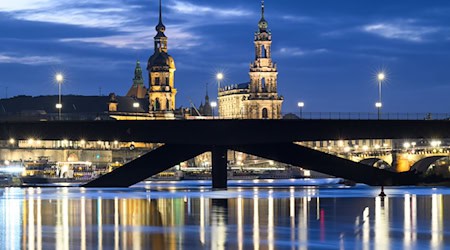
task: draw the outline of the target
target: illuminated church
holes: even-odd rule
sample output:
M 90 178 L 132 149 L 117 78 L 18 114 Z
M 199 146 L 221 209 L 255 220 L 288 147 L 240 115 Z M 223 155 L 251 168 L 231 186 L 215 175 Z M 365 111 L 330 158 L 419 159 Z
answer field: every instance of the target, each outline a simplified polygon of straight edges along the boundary
M 159 22 L 155 28 L 157 33 L 154 39 L 154 53 L 148 60 L 147 68 L 149 79 L 149 90 L 146 89 L 143 83 L 142 71 L 138 61 L 135 71 L 135 76 L 132 86 L 126 95 L 138 99 L 148 98 L 148 112 L 150 117 L 154 119 L 174 119 L 175 102 L 175 98 L 177 91 L 174 86 L 174 74 L 176 69 L 174 60 L 168 53 L 168 39 L 164 32 L 165 32 L 166 28 L 162 20 L 162 9 L 161 0 L 159 1 Z
M 261 10 L 261 18 L 258 24 L 258 30 L 255 34 L 254 38 L 255 52 L 255 59 L 250 65 L 250 69 L 249 74 L 250 78 L 250 82 L 228 86 L 221 88 L 218 95 L 219 109 L 220 116 L 224 118 L 231 119 L 241 118 L 242 119 L 281 119 L 281 111 L 283 99 L 277 92 L 277 74 L 278 76 L 277 66 L 272 60 L 271 54 L 272 35 L 268 27 L 268 23 L 265 19 L 264 12 L 264 1 L 262 1 Z

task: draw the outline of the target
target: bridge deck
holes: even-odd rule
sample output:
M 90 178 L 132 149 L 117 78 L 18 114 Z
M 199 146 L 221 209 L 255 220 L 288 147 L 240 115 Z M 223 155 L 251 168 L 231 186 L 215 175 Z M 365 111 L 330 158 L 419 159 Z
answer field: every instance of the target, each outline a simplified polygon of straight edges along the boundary
M 149 142 L 174 144 L 231 145 L 256 144 L 263 143 L 285 143 L 297 141 L 314 141 L 348 139 L 392 139 L 415 138 L 450 138 L 450 120 L 430 121 L 384 120 L 174 120 L 170 121 L 164 120 L 156 120 L 154 121 L 69 121 L 47 122 L 24 122 L 0 123 L 0 139 L 5 140 L 12 138 L 19 139 L 38 138 L 44 140 L 61 140 L 62 138 L 70 140 L 111 140 Z

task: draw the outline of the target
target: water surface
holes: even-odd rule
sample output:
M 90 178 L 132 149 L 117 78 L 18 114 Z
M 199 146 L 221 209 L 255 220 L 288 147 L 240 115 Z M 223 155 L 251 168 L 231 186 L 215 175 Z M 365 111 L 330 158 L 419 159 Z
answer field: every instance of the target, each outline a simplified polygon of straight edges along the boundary
M 305 186 L 305 182 L 300 180 L 266 181 L 231 181 L 229 190 L 212 190 L 208 181 L 156 182 L 143 183 L 128 189 L 87 189 L 75 187 L 15 188 L 0 188 L 0 249 L 237 249 L 443 249 L 450 244 L 450 224 L 445 222 L 450 221 L 450 188 L 425 188 L 407 187 L 386 189 L 387 197 L 383 199 L 378 197 L 379 189 L 361 185 L 346 187 L 334 184 L 328 180 L 322 180 L 319 187 Z

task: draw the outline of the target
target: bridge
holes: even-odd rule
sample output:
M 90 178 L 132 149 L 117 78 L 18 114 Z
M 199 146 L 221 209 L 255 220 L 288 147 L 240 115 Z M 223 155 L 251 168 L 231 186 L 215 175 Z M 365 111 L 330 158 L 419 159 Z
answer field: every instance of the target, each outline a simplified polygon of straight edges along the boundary
M 189 120 L 121 121 L 63 121 L 41 122 L 0 122 L 0 139 L 38 137 L 44 140 L 57 140 L 64 137 L 70 140 L 78 140 L 83 137 L 93 140 L 113 140 L 163 143 L 164 145 L 85 185 L 85 187 L 128 187 L 186 160 L 208 151 L 212 151 L 212 176 L 214 188 L 227 188 L 227 150 L 234 150 L 285 163 L 370 185 L 408 185 L 431 184 L 448 180 L 421 177 L 410 172 L 402 173 L 395 173 L 345 159 L 296 144 L 294 142 L 333 140 L 429 138 L 450 138 L 450 121 L 446 120 L 312 120 Z

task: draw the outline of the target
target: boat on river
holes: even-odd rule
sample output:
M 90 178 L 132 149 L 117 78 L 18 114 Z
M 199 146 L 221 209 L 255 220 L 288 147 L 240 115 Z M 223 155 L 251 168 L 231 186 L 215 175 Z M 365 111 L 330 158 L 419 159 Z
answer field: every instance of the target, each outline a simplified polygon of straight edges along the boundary
M 43 162 L 36 164 L 28 164 L 25 168 L 25 174 L 21 178 L 22 184 L 25 185 L 53 184 L 54 183 L 82 183 L 87 182 L 96 178 L 101 174 L 91 162 L 85 161 L 79 161 L 75 162 L 59 162 L 53 163 L 47 162 Z

